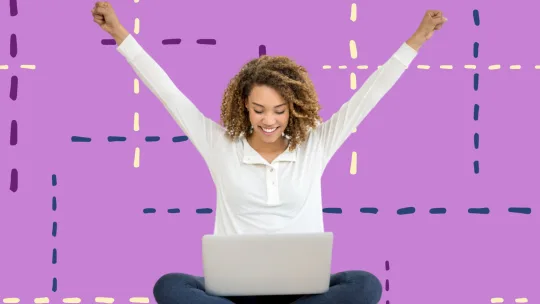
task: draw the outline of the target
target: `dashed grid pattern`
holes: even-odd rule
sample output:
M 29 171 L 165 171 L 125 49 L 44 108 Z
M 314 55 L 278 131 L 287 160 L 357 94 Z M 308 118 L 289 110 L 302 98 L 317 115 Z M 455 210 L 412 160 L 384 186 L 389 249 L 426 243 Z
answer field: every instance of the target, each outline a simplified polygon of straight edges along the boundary
M 399 202 L 403 207 L 388 209 L 374 201 L 372 204 L 358 203 L 353 208 L 345 206 L 341 207 L 334 207 L 325 208 L 324 211 L 327 216 L 330 222 L 339 218 L 344 218 L 349 215 L 357 214 L 358 219 L 358 210 L 360 210 L 360 214 L 364 214 L 368 216 L 377 214 L 378 215 L 388 214 L 399 215 L 398 219 L 409 219 L 418 218 L 413 216 L 428 215 L 438 219 L 443 217 L 435 217 L 437 215 L 449 215 L 454 214 L 457 216 L 460 214 L 469 214 L 473 217 L 476 215 L 490 215 L 496 218 L 501 219 L 498 216 L 504 213 L 511 219 L 516 219 L 516 216 L 520 216 L 527 215 L 534 216 L 531 206 L 527 207 L 508 207 L 523 204 L 527 206 L 528 202 L 516 201 L 508 202 L 506 207 L 502 208 L 494 206 L 486 207 L 482 207 L 482 205 L 491 205 L 485 202 L 470 202 L 471 207 L 465 208 L 460 207 L 449 204 L 439 203 L 434 200 L 432 207 L 426 208 L 424 204 L 417 205 L 412 202 Z M 433 73 L 437 73 L 437 67 L 441 70 L 453 70 L 453 72 L 458 73 L 462 65 L 465 70 L 473 70 L 475 73 L 485 75 L 493 75 L 492 73 L 482 72 L 484 70 L 494 71 L 498 71 L 502 72 L 506 69 L 513 71 L 520 70 L 524 72 L 528 70 L 538 69 L 538 66 L 533 64 L 487 64 L 483 61 L 475 64 L 456 64 L 452 65 L 448 64 L 442 64 L 440 65 L 431 63 L 427 64 L 421 64 L 415 65 L 417 71 L 411 71 L 407 72 L 422 73 L 426 72 Z M 121 133 L 118 135 L 105 135 L 98 133 L 83 132 L 79 133 L 75 128 L 73 133 L 82 134 L 86 136 L 70 135 L 63 139 L 72 143 L 81 154 L 82 149 L 97 151 L 92 145 L 81 146 L 74 143 L 87 143 L 91 142 L 101 147 L 100 142 L 111 143 L 119 142 L 123 145 L 128 145 L 132 142 L 136 143 L 138 139 L 137 135 L 127 136 Z M 212 208 L 194 208 L 192 209 L 184 207 L 184 203 L 176 202 L 176 205 L 181 208 L 167 208 L 162 204 L 145 203 L 146 206 L 133 206 L 134 213 L 151 214 L 156 213 L 156 220 L 164 220 L 164 218 L 160 217 L 160 213 L 177 214 L 207 214 L 212 212 Z M 139 298 L 120 296 L 114 298 L 98 297 L 94 298 L 83 294 L 85 296 L 80 298 L 74 297 L 63 297 L 61 302 L 68 303 L 79 303 L 83 301 L 93 300 L 98 303 L 112 303 L 115 299 L 117 301 L 130 299 L 130 302 L 137 303 L 147 303 L 151 300 L 147 297 Z M 198 45 L 206 47 L 220 46 L 216 43 L 222 40 L 218 37 L 215 40 L 215 45 L 208 41 L 204 44 L 198 42 L 204 42 L 197 39 L 209 39 L 207 38 L 193 38 L 193 36 L 186 35 L 186 38 L 166 38 L 160 41 L 161 45 L 170 48 L 184 46 L 188 44 Z M 342 66 L 337 66 L 339 70 L 348 70 L 350 73 L 347 78 L 347 86 L 354 86 L 358 87 L 365 72 L 370 72 L 368 67 L 373 67 L 377 65 L 360 65 L 347 63 Z M 364 169 L 358 161 L 361 157 L 361 151 L 355 152 L 351 155 L 350 148 L 347 153 L 349 157 L 346 167 L 341 166 L 339 170 L 343 170 L 347 169 L 349 178 L 360 178 Z M 8 120 L 10 138 L 9 140 L 11 148 L 17 148 L 18 144 L 25 139 L 19 131 L 24 120 L 16 121 Z M 6 101 L 10 100 L 14 102 L 18 101 L 18 90 L 13 88 L 19 86 L 19 82 L 22 82 L 21 86 L 24 86 L 24 78 L 11 76 L 9 80 L 10 86 L 9 92 L 6 96 Z M 514 297 L 507 295 L 503 297 L 494 297 L 490 299 L 488 295 L 483 295 L 487 303 L 490 300 L 494 303 L 509 302 L 524 303 L 528 302 L 527 298 L 519 297 L 519 293 Z M 162 142 L 166 140 L 174 142 L 174 138 L 178 138 L 178 135 L 168 135 L 158 136 L 151 133 L 144 137 L 144 142 L 149 143 Z M 393 303 L 400 300 L 399 294 L 396 295 L 396 290 L 402 283 L 404 277 L 402 273 L 401 278 L 396 279 L 392 279 Z M 133 33 L 141 31 L 141 20 L 145 26 L 150 23 L 147 21 L 148 17 L 140 16 L 142 17 L 134 19 Z M 351 20 L 353 17 L 353 6 L 356 10 L 354 14 L 355 20 L 359 20 L 358 9 L 362 10 L 363 3 L 351 5 Z M 141 112 L 145 118 L 144 110 L 136 109 L 133 116 L 133 130 L 137 131 L 135 122 Z M 17 64 L 11 64 L 7 65 L 3 65 L 0 67 L 8 72 L 17 71 Z M 351 60 L 355 60 L 361 63 L 363 59 L 361 47 L 357 47 L 357 53 L 355 59 L 351 54 Z M 20 301 L 28 301 L 28 298 L 21 299 L 15 298 L 2 298 L 5 303 L 17 303 Z M 489 89 L 488 78 L 493 76 L 483 76 L 482 91 Z M 133 79 L 133 92 L 137 92 L 142 93 L 139 87 L 138 79 Z M 479 135 L 481 131 L 474 130 L 474 145 L 479 145 Z M 266 46 L 260 45 L 260 41 L 253 44 L 255 47 L 259 44 L 259 54 L 266 53 Z M 479 105 L 473 108 L 474 121 L 477 121 L 479 116 Z M 55 210 L 57 205 L 57 201 L 66 202 L 63 197 L 53 198 L 53 210 Z M 49 303 L 49 298 L 34 298 L 34 303 Z M 13 175 L 24 174 L 24 170 L 20 172 L 11 170 L 10 173 L 10 180 L 14 180 Z M 11 42 L 18 39 L 11 34 L 9 35 L 10 45 L 10 55 L 13 54 L 11 50 L 13 43 Z M 19 68 L 26 69 L 35 69 L 35 65 L 21 64 Z M 397 267 L 393 262 L 393 272 L 401 266 L 404 262 L 398 260 Z M 473 76 L 473 83 L 475 79 L 477 84 L 473 84 L 473 88 L 478 88 L 479 76 Z M 58 260 L 58 251 L 53 249 L 53 262 Z M 146 221 L 146 223 L 155 224 L 152 218 L 147 217 L 142 221 Z M 58 226 L 53 223 L 53 237 L 56 232 Z M 22 185 L 17 183 L 17 189 L 18 193 L 13 194 L 20 194 L 22 188 L 18 186 Z M 379 272 L 380 277 L 386 280 L 386 276 L 384 272 Z M 134 167 L 136 163 L 136 157 L 137 151 L 132 159 Z M 483 103 L 482 97 L 472 102 Z M 351 50 L 352 40 L 348 38 L 349 48 Z M 152 48 L 151 43 L 144 43 L 143 45 Z M 488 142 L 483 135 L 483 146 Z M 165 37 L 178 37 L 178 36 L 166 34 Z M 339 206 L 339 202 L 335 201 L 331 204 Z M 68 178 L 73 179 L 73 173 L 71 177 L 65 177 L 62 174 L 63 179 Z M 274 43 L 271 48 L 280 47 Z M 489 107 L 483 104 L 482 109 L 486 109 Z M 365 220 L 370 221 L 367 217 L 360 217 Z M 418 62 L 422 63 L 423 58 L 419 58 Z M 328 70 L 327 66 L 323 66 L 323 70 Z M 150 124 L 155 120 L 146 120 Z M 10 182 L 10 192 L 11 191 L 13 183 Z M 14 9 L 17 13 L 12 16 L 16 16 L 18 13 L 18 9 Z M 486 175 L 484 168 L 481 175 Z M 350 80 L 355 77 L 356 83 Z M 361 133 L 361 131 L 353 130 L 353 132 Z M 207 219 L 211 221 L 212 217 L 210 215 Z M 66 256 L 62 252 L 62 260 Z M 188 140 L 184 136 L 182 141 Z M 117 145 L 118 149 L 122 149 L 120 145 Z M 149 161 L 151 158 L 142 158 Z M 11 7 L 10 14 L 14 11 Z M 202 33 L 208 37 L 208 33 Z M 335 77 L 341 77 L 337 73 Z M 386 100 L 392 100 L 391 96 Z M 190 149 L 186 144 L 186 150 Z M 184 209 L 187 209 L 188 213 L 184 212 Z M 501 290 L 504 293 L 508 294 L 508 292 Z M 356 166 L 353 166 L 353 159 Z M 203 220 L 206 217 L 199 217 Z M 330 69 L 334 69 L 332 64 Z M 351 76 L 353 72 L 356 76 Z M 19 182 L 19 177 L 15 179 Z M 470 118 L 470 109 L 468 116 Z M 138 146 L 140 154 L 141 149 Z M 337 48 L 340 46 L 332 46 Z M 189 90 L 188 86 L 185 90 Z M 144 97 L 140 100 L 148 98 Z M 12 0 L 11 3 L 16 3 Z M 482 43 L 483 47 L 486 44 Z M 357 71 L 352 70 L 357 68 Z M 182 208 L 182 213 L 179 212 Z M 356 39 L 353 41 L 360 41 Z M 149 204 L 151 208 L 147 207 Z M 444 207 L 437 207 L 439 206 L 446 206 Z M 130 207 L 125 209 L 127 211 Z M 47 282 L 46 285 L 51 284 Z M 146 1 L 140 1 L 143 3 Z M 325 61 L 325 59 L 319 61 Z M 339 176 L 334 174 L 333 176 Z M 144 212 L 145 210 L 150 212 Z

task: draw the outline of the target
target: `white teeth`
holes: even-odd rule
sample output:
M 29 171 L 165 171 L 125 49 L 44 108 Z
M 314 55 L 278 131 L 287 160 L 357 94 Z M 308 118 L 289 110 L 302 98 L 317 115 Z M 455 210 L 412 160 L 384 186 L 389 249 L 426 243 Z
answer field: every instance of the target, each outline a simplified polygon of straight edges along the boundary
M 277 128 L 277 127 L 272 129 L 268 129 L 262 128 L 264 132 L 269 133 L 270 133 L 276 130 Z

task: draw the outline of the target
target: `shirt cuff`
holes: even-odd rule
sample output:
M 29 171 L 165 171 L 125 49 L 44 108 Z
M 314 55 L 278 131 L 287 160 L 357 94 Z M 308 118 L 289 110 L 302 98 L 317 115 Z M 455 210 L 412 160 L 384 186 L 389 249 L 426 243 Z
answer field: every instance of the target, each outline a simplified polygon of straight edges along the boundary
M 407 43 L 403 43 L 396 53 L 395 51 L 393 56 L 406 66 L 409 66 L 417 55 L 417 51 L 410 47 Z
M 142 46 L 138 43 L 134 37 L 130 34 L 124 40 L 117 48 L 117 51 L 125 57 L 130 62 L 134 60 L 136 56 L 140 54 L 143 50 Z

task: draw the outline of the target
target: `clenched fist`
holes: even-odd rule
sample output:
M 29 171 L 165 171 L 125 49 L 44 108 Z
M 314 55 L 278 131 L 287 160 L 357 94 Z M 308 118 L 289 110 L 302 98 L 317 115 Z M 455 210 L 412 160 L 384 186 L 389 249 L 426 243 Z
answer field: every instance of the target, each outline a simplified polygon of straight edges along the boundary
M 93 9 L 91 10 L 94 21 L 105 31 L 111 35 L 116 41 L 118 46 L 129 34 L 125 28 L 121 24 L 117 16 L 110 3 L 98 1 L 95 5 Z
M 424 42 L 430 39 L 433 35 L 435 31 L 441 29 L 444 24 L 447 20 L 447 18 L 443 16 L 442 12 L 438 10 L 428 10 L 425 14 L 421 22 L 416 31 L 411 38 L 407 42 L 409 45 L 417 50 L 422 46 Z

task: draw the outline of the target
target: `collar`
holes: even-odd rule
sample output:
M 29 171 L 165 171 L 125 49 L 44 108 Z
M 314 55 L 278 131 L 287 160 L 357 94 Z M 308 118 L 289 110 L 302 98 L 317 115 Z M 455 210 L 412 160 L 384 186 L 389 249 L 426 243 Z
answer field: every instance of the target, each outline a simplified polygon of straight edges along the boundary
M 243 162 L 246 164 L 262 164 L 267 165 L 268 163 L 258 152 L 254 150 L 248 142 L 245 136 L 242 136 L 243 150 Z M 287 149 L 279 155 L 273 162 L 295 162 L 297 157 L 296 148 L 293 152 Z

